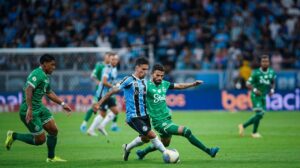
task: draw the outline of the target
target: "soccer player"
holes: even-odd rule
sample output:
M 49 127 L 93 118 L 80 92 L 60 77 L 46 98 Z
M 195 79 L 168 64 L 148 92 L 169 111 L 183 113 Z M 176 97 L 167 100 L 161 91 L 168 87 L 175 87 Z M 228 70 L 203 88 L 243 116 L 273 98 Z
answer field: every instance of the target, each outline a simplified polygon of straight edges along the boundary
M 116 103 L 116 99 L 115 97 L 111 97 L 105 101 L 101 106 L 101 110 L 100 114 L 95 117 L 92 123 L 87 132 L 89 135 L 93 136 L 95 128 L 98 127 L 98 129 L 102 134 L 106 136 L 108 135 L 105 129 L 105 127 L 109 122 L 113 120 L 118 113 L 119 111 Z M 96 94 L 98 96 L 98 100 L 105 96 L 105 95 L 113 86 L 117 77 L 117 65 L 119 61 L 119 57 L 118 55 L 113 53 L 110 57 L 110 64 L 105 66 L 104 70 L 103 68 L 103 73 L 101 81 L 99 84 Z M 101 123 L 101 121 L 107 110 L 108 107 L 110 110 L 103 120 Z M 96 108 L 95 111 L 97 111 Z
M 271 97 L 274 93 L 275 89 L 275 80 L 276 76 L 274 71 L 273 69 L 269 67 L 270 63 L 269 56 L 267 55 L 262 55 L 261 58 L 260 64 L 260 68 L 253 71 L 246 84 L 249 90 L 251 90 L 251 99 L 253 107 L 253 112 L 254 110 L 256 114 L 243 124 L 238 125 L 240 137 L 244 135 L 244 129 L 253 124 L 253 128 L 252 135 L 253 138 L 262 138 L 261 134 L 258 133 L 258 129 L 260 122 L 261 118 L 262 119 L 266 109 L 266 96 L 268 93 Z
M 165 147 L 169 146 L 173 134 L 174 135 L 179 135 L 185 137 L 193 145 L 199 149 L 203 151 L 212 157 L 215 157 L 220 148 L 209 148 L 207 147 L 193 135 L 191 130 L 185 126 L 179 126 L 172 122 L 170 109 L 167 107 L 166 98 L 166 94 L 169 89 L 184 89 L 197 86 L 204 82 L 198 80 L 192 83 L 171 83 L 167 81 L 163 80 L 164 75 L 165 71 L 163 66 L 159 64 L 154 65 L 152 70 L 151 79 L 147 83 L 147 108 L 154 128 L 160 135 L 161 140 Z M 139 159 L 143 159 L 148 153 L 157 150 L 151 145 L 143 150 L 138 150 L 136 153 Z
M 145 58 L 141 57 L 136 60 L 135 68 L 135 72 L 130 76 L 125 77 L 121 82 L 104 96 L 95 106 L 96 110 L 101 105 L 112 95 L 122 90 L 124 91 L 124 95 L 126 103 L 126 121 L 130 127 L 139 133 L 140 135 L 133 140 L 129 143 L 123 145 L 124 151 L 124 155 L 123 157 L 124 161 L 127 161 L 131 150 L 135 147 L 139 146 L 150 141 L 151 141 L 154 147 L 163 153 L 166 149 L 156 135 L 154 131 L 151 130 L 150 120 L 147 112 L 146 101 L 146 82 L 144 78 L 148 72 L 149 66 L 149 61 Z
M 55 58 L 51 55 L 45 54 L 40 57 L 40 67 L 39 67 L 32 71 L 28 77 L 24 87 L 23 97 L 23 101 L 20 107 L 20 118 L 30 132 L 25 134 L 11 131 L 8 131 L 5 143 L 7 150 L 10 150 L 12 145 L 15 140 L 21 141 L 33 145 L 41 145 L 47 142 L 48 152 L 48 158 L 45 160 L 48 162 L 65 162 L 66 160 L 60 158 L 55 155 L 55 149 L 57 141 L 58 128 L 57 127 L 53 117 L 49 110 L 42 104 L 42 98 L 45 94 L 51 100 L 56 103 L 61 105 L 66 112 L 71 112 L 71 108 L 61 100 L 59 98 L 52 90 L 50 86 L 50 82 L 48 76 L 54 71 L 55 67 Z M 44 131 L 44 130 L 48 133 L 47 138 Z
M 114 53 L 108 52 L 106 54 L 105 52 L 104 61 L 100 63 L 98 63 L 96 64 L 94 69 L 91 74 L 91 78 L 95 81 L 96 85 L 96 92 L 97 90 L 99 85 L 102 78 L 102 76 L 103 70 L 105 66 L 110 64 L 110 56 Z M 85 134 L 87 127 L 87 123 L 91 117 L 94 112 L 95 114 L 97 113 L 93 111 L 93 108 L 90 108 L 86 113 L 83 121 L 80 127 L 81 132 L 84 132 Z M 118 131 L 119 129 L 117 123 L 117 116 L 116 116 L 113 121 L 112 127 L 112 131 Z M 93 103 L 96 103 L 98 100 L 98 96 L 94 96 Z M 106 115 L 104 115 L 100 117 L 97 117 L 97 120 L 100 120 L 99 123 L 101 120 L 101 118 Z M 94 132 L 92 132 L 92 135 L 96 136 L 97 134 Z

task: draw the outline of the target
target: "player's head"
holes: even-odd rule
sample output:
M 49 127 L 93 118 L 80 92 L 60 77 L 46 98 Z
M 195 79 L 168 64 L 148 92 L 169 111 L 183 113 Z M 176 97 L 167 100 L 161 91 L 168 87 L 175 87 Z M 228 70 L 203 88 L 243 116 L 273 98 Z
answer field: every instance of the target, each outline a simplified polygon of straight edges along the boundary
M 45 54 L 41 56 L 40 59 L 40 64 L 46 74 L 52 74 L 52 73 L 55 69 L 56 68 L 55 61 L 55 57 L 52 57 L 54 56 L 47 54 Z
M 264 54 L 264 55 L 261 56 L 260 61 L 261 67 L 263 70 L 267 70 L 270 64 L 269 56 Z
M 145 57 L 141 57 L 137 59 L 135 65 L 135 74 L 138 78 L 142 79 L 143 78 L 147 75 L 149 67 L 149 63 L 148 59 L 145 58 Z
M 110 64 L 114 67 L 116 67 L 119 62 L 119 56 L 115 53 L 113 53 L 110 57 L 110 61 L 111 59 Z
M 165 73 L 165 71 L 164 67 L 160 64 L 155 64 L 152 69 L 152 73 L 151 71 L 152 76 L 152 80 L 155 84 L 159 85 L 162 81 Z
M 106 52 L 104 56 L 104 63 L 106 64 L 110 64 L 111 58 L 110 57 L 115 53 L 110 52 Z

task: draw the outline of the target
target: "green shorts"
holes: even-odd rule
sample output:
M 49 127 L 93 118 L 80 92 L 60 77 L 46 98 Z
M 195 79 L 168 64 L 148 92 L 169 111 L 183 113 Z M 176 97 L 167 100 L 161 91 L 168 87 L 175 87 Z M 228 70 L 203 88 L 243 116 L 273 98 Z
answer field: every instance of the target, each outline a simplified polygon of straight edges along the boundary
M 172 122 L 172 121 L 169 117 L 169 119 L 164 120 L 161 122 L 155 122 L 155 123 L 153 122 L 152 124 L 154 128 L 159 134 L 160 137 L 163 138 L 169 138 L 173 135 L 179 135 L 178 131 L 179 127 L 179 126 Z
M 43 131 L 43 125 L 50 121 L 53 117 L 49 110 L 43 105 L 33 107 L 33 119 L 28 123 L 27 124 L 26 119 L 27 105 L 22 104 L 20 108 L 20 118 L 25 125 L 28 129 L 33 135 L 38 135 L 42 133 Z
M 258 96 L 254 94 L 251 94 L 251 98 L 253 109 L 253 111 L 265 111 L 266 109 L 266 96 Z

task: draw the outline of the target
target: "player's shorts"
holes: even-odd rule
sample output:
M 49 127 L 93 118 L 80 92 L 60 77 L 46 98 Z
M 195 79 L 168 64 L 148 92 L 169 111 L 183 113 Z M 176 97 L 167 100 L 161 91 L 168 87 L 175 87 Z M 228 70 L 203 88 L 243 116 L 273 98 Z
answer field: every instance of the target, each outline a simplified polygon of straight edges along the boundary
M 251 98 L 253 111 L 265 111 L 266 109 L 266 96 L 258 96 L 254 94 L 251 94 Z
M 43 105 L 39 106 L 38 108 L 33 107 L 33 112 L 32 110 L 33 115 L 33 119 L 28 123 L 27 124 L 26 119 L 27 105 L 22 104 L 20 108 L 20 118 L 25 125 L 31 133 L 31 134 L 36 135 L 38 135 L 42 133 L 43 131 L 43 125 L 49 122 L 53 117 L 49 110 Z
M 140 117 L 130 118 L 132 119 L 128 122 L 127 122 L 129 126 L 139 133 L 141 135 L 142 135 L 146 136 L 151 130 L 150 118 L 147 116 L 142 116 L 144 117 Z
M 172 122 L 171 117 L 168 117 L 168 118 L 160 122 L 155 122 L 155 123 L 153 122 L 152 124 L 154 128 L 159 134 L 160 137 L 163 138 L 169 138 L 173 135 L 179 135 L 178 132 L 179 126 Z
M 116 103 L 116 98 L 114 97 L 110 97 L 104 102 L 103 102 L 102 106 L 101 104 L 100 110 L 105 111 L 105 112 L 110 108 L 118 105 Z M 98 98 L 99 101 L 101 98 Z

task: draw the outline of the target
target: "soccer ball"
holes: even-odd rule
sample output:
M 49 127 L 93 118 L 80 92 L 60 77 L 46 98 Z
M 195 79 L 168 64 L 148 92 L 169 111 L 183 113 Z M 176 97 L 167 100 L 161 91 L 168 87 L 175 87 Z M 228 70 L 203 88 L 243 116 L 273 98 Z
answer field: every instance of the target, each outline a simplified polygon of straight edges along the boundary
M 178 163 L 179 161 L 179 154 L 177 150 L 175 149 L 167 149 L 163 154 L 163 159 L 165 163 Z

